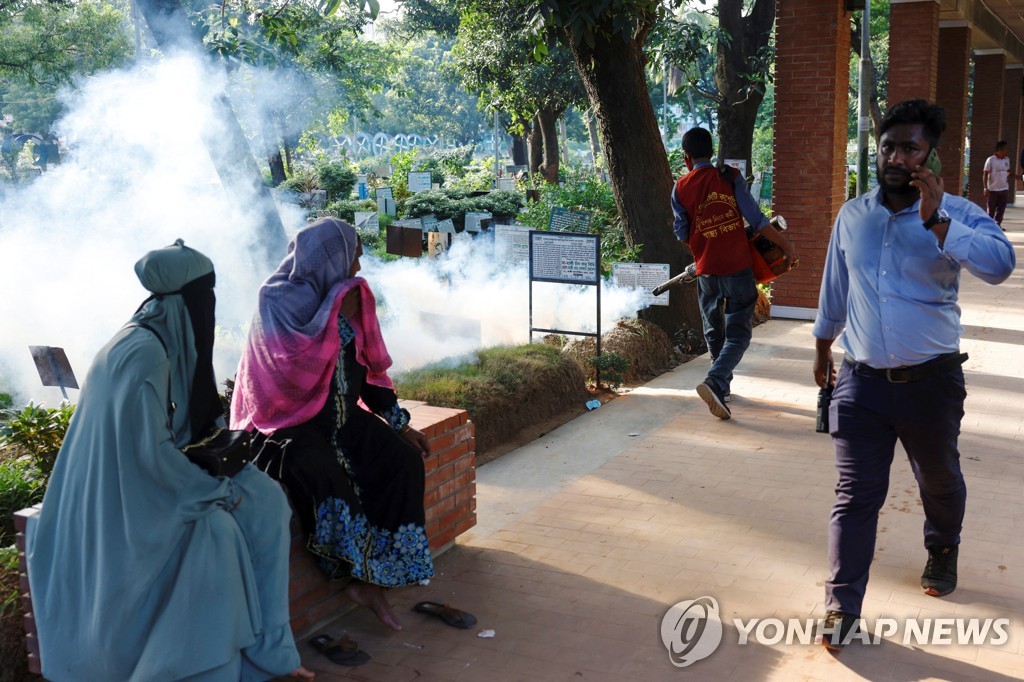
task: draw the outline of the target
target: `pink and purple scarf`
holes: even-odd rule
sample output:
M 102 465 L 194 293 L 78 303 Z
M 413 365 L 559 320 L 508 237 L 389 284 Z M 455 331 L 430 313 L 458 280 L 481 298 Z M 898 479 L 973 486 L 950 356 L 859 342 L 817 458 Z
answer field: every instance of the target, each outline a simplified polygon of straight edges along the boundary
M 278 269 L 260 288 L 258 306 L 236 376 L 231 407 L 231 429 L 254 429 L 270 435 L 276 430 L 304 423 L 316 415 L 326 402 L 341 349 L 338 320 L 342 299 L 352 289 L 358 290 L 361 302 L 359 315 L 349 321 L 355 330 L 356 360 L 367 368 L 367 382 L 392 389 L 392 383 L 386 372 L 392 361 L 385 347 L 376 313 L 375 299 L 365 279 L 349 276 L 358 249 L 358 239 L 355 229 L 347 223 L 333 218 L 324 218 L 301 230 L 289 244 L 288 252 Z

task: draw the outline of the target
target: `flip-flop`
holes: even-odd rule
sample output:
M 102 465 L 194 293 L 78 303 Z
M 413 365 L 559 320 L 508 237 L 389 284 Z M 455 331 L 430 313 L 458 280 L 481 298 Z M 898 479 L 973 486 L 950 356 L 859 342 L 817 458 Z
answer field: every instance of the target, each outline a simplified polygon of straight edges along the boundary
M 415 611 L 440 618 L 443 622 L 453 627 L 463 629 L 468 629 L 477 623 L 477 619 L 471 614 L 449 606 L 446 604 L 440 604 L 435 602 L 425 601 L 416 604 L 414 608 Z
M 357 642 L 346 635 L 336 640 L 327 635 L 323 634 L 310 639 L 309 644 L 335 664 L 347 666 L 356 666 L 361 665 L 369 661 L 371 657 L 364 651 L 360 650 Z

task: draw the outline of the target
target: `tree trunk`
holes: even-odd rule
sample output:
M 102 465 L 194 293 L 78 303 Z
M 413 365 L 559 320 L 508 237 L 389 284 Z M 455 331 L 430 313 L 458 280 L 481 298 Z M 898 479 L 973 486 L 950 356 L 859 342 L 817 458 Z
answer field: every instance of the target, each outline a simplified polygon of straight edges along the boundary
M 529 152 L 527 135 L 513 135 L 513 141 L 511 155 L 513 164 L 519 166 L 529 166 Z
M 872 60 L 870 73 L 871 81 L 869 103 L 869 112 L 872 123 L 872 131 L 877 137 L 877 131 L 881 121 L 882 115 L 879 103 L 880 95 L 878 88 L 878 79 L 875 72 L 875 64 Z M 858 56 L 858 62 L 861 58 L 861 24 L 854 22 L 851 27 L 851 50 Z M 859 94 L 855 91 L 851 91 L 852 96 L 856 99 Z
M 539 174 L 541 165 L 543 162 L 543 140 L 538 119 L 535 117 L 533 126 L 531 128 L 528 139 L 529 145 L 529 162 L 531 175 Z
M 752 142 L 757 113 L 764 96 L 764 85 L 748 79 L 744 74 L 749 73 L 758 53 L 768 45 L 775 16 L 775 0 L 757 0 L 747 17 L 742 16 L 744 0 L 719 0 L 719 26 L 730 36 L 730 40 L 720 40 L 717 47 L 718 57 L 714 81 L 722 98 L 718 105 L 719 138 L 718 160 L 731 159 L 745 160 L 747 178 L 752 176 L 751 158 Z
M 586 121 L 592 159 L 595 169 L 604 166 L 603 153 L 596 123 L 596 116 L 592 109 L 584 113 L 584 117 Z
M 543 162 L 538 170 L 549 184 L 558 184 L 559 154 L 557 124 L 560 111 L 548 108 L 538 110 L 536 117 L 537 123 L 543 142 Z
M 598 33 L 593 49 L 584 42 L 576 43 L 570 34 L 566 36 L 566 43 L 572 46 L 575 62 L 598 120 L 610 177 L 621 219 L 627 246 L 640 246 L 640 261 L 647 263 L 668 263 L 673 277 L 693 260 L 689 250 L 678 243 L 673 234 L 673 216 L 670 203 L 673 182 L 657 121 L 647 89 L 644 68 L 646 60 L 642 47 L 651 24 L 641 24 L 629 42 L 624 44 L 620 36 Z M 670 294 L 670 306 L 651 306 L 642 311 L 642 317 L 657 324 L 674 338 L 681 331 L 702 329 L 695 287 L 675 287 Z
M 267 157 L 268 162 L 271 172 L 272 186 L 277 187 L 286 180 L 286 175 L 283 161 L 280 150 L 274 150 Z
M 252 246 L 258 253 L 263 266 L 274 268 L 284 253 L 287 241 L 283 224 L 268 188 L 263 183 L 262 176 L 249 148 L 248 143 L 226 96 L 222 94 L 213 100 L 214 112 L 223 125 L 217 136 L 204 135 L 204 143 L 226 191 L 242 206 L 251 206 L 258 215 L 256 242 Z M 178 48 L 195 53 L 199 50 L 191 24 L 178 0 L 139 0 L 138 5 L 161 51 L 167 54 Z

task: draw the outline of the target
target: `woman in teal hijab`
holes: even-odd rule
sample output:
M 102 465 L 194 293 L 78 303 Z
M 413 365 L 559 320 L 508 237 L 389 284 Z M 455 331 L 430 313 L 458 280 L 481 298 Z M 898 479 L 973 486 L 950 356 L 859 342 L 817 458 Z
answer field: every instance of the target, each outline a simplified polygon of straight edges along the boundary
M 283 675 L 310 681 L 314 675 L 302 667 L 289 625 L 288 598 L 289 507 L 280 486 L 250 465 L 233 477 L 213 477 L 187 459 L 180 449 L 207 436 L 223 421 L 212 370 L 214 277 L 212 261 L 179 240 L 172 246 L 148 253 L 134 268 L 151 296 L 96 357 L 86 379 L 78 405 L 56 463 L 40 514 L 28 530 L 29 577 L 43 673 L 48 680 L 161 681 L 257 681 Z

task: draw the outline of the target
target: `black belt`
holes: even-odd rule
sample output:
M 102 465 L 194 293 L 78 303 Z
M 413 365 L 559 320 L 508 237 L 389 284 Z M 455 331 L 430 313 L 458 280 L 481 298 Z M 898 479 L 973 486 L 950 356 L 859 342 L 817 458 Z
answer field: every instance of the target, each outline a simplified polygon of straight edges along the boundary
M 934 375 L 963 364 L 968 358 L 968 353 L 952 352 L 935 357 L 921 364 L 891 368 L 876 368 L 847 359 L 843 360 L 856 371 L 886 379 L 891 383 L 906 383 L 920 380 Z

